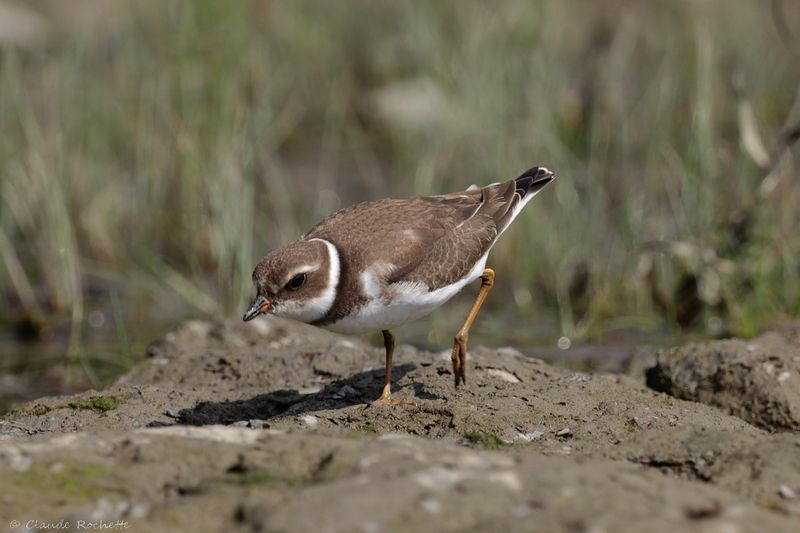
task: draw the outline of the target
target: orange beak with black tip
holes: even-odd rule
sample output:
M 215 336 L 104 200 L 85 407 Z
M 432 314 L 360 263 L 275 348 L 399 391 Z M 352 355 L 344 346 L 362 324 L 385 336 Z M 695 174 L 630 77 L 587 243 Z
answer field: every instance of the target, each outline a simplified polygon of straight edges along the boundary
M 270 309 L 271 302 L 264 297 L 259 294 L 248 311 L 244 314 L 243 319 L 245 321 L 249 321 L 255 318 L 261 314 L 265 313 Z

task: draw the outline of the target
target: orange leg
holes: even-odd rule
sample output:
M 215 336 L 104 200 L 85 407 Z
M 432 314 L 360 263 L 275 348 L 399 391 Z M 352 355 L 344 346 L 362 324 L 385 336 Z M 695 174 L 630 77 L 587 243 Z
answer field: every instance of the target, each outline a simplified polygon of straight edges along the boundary
M 387 330 L 382 330 L 386 355 L 385 380 L 381 395 L 379 398 L 370 404 L 372 406 L 395 405 L 415 405 L 411 401 L 393 398 L 391 394 L 392 368 L 393 354 L 395 344 L 393 335 Z
M 475 301 L 464 323 L 454 338 L 454 344 L 451 358 L 455 382 L 455 386 L 458 387 L 460 383 L 465 383 L 466 371 L 467 347 L 468 336 L 469 330 L 490 290 L 494 284 L 495 274 L 491 268 L 486 268 L 481 275 L 481 285 Z

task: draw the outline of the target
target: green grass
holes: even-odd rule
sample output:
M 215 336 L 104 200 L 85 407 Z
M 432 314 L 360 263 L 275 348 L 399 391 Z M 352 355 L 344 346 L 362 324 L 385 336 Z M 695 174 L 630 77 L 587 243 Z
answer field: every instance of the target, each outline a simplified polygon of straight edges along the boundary
M 40 404 L 32 407 L 30 412 L 36 416 L 43 416 L 54 410 L 67 408 L 81 410 L 90 410 L 99 413 L 103 413 L 114 410 L 123 404 L 127 402 L 127 398 L 123 396 L 108 395 L 104 396 L 99 395 L 80 399 L 63 405 L 44 405 Z
M 78 400 L 74 402 L 70 402 L 67 406 L 73 409 L 90 410 L 99 413 L 103 413 L 114 410 L 121 405 L 127 402 L 127 398 L 122 396 L 91 396 L 91 397 Z
M 24 472 L 12 472 L 0 479 L 0 487 L 4 494 L 14 494 L 23 507 L 30 503 L 32 511 L 42 508 L 42 503 L 58 502 L 86 502 L 102 497 L 116 499 L 128 496 L 128 491 L 113 479 L 109 479 L 108 465 L 78 461 L 63 461 L 53 465 L 37 463 Z M 49 515 L 50 506 L 45 505 L 45 516 Z
M 54 409 L 54 407 L 45 405 L 36 405 L 31 409 L 32 414 L 36 416 L 43 416 L 47 414 Z
M 553 322 L 555 334 L 589 340 L 629 329 L 660 330 L 684 326 L 713 334 L 729 331 L 748 334 L 800 312 L 799 188 L 792 160 L 798 150 L 779 151 L 782 132 L 800 119 L 798 44 L 777 30 L 771 9 L 758 2 L 699 1 L 628 3 L 618 10 L 593 2 L 412 3 L 224 2 L 199 0 L 173 3 L 141 2 L 100 7 L 109 28 L 89 32 L 44 10 L 55 31 L 40 44 L 6 45 L 0 51 L 0 303 L 14 316 L 67 317 L 71 330 L 68 355 L 90 373 L 84 344 L 89 279 L 120 279 L 127 296 L 111 298 L 122 359 L 131 351 L 122 311 L 133 297 L 156 309 L 167 293 L 181 297 L 186 314 L 238 316 L 251 296 L 250 273 L 261 254 L 286 242 L 337 207 L 388 195 L 432 194 L 508 178 L 537 163 L 555 170 L 559 179 L 533 202 L 494 249 L 491 260 L 499 282 L 487 305 L 533 332 L 544 319 Z M 784 19 L 800 22 L 800 7 L 783 1 Z
M 471 431 L 463 434 L 463 438 L 470 443 L 476 445 L 480 446 L 486 449 L 494 450 L 502 448 L 506 445 L 496 434 L 482 431 Z

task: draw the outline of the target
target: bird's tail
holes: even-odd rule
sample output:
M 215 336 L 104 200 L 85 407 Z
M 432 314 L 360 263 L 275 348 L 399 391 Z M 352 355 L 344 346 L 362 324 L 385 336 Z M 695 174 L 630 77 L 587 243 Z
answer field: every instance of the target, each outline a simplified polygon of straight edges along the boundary
M 533 167 L 515 179 L 516 192 L 520 195 L 521 199 L 525 199 L 527 195 L 532 195 L 536 193 L 548 184 L 554 179 L 553 173 L 546 168 L 542 167 Z
M 505 230 L 524 207 L 539 191 L 554 179 L 554 174 L 544 167 L 533 167 L 514 180 L 505 182 L 496 186 L 496 194 L 501 200 L 502 208 L 498 209 L 493 217 L 499 234 Z

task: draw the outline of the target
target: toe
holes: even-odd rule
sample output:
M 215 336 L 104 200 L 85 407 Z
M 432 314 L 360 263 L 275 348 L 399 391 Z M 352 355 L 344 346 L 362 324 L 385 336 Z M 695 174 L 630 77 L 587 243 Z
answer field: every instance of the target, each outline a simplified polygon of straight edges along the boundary
M 374 408 L 380 407 L 395 406 L 417 406 L 413 401 L 403 399 L 395 398 L 391 396 L 383 396 L 378 399 L 368 404 L 367 407 Z

